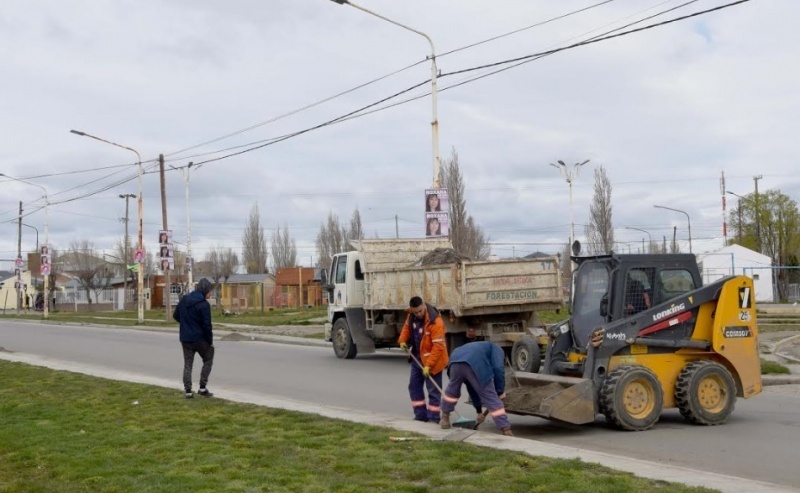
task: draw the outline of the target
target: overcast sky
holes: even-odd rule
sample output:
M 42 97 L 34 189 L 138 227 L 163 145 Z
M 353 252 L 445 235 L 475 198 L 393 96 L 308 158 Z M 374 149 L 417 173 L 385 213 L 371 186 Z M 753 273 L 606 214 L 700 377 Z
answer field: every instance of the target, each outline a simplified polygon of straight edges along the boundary
M 109 254 L 124 234 L 125 200 L 118 195 L 138 192 L 136 153 L 68 132 L 73 128 L 137 150 L 142 157 L 145 247 L 154 252 L 162 217 L 157 156 L 165 154 L 168 221 L 179 249 L 185 250 L 187 233 L 186 184 L 178 168 L 223 157 L 335 119 L 414 86 L 418 87 L 371 109 L 417 97 L 410 102 L 311 131 L 277 143 L 191 168 L 189 187 L 192 250 L 199 260 L 215 245 L 241 250 L 242 233 L 252 206 L 257 203 L 267 236 L 284 223 L 297 243 L 300 264 L 315 262 L 314 238 L 330 210 L 346 223 L 357 206 L 368 237 L 424 237 L 424 189 L 432 187 L 430 46 L 424 38 L 354 8 L 325 0 L 178 0 L 172 1 L 4 0 L 0 12 L 0 173 L 44 187 L 49 195 L 49 243 L 63 250 L 73 241 L 87 239 Z M 727 189 L 741 195 L 754 192 L 754 175 L 761 175 L 759 191 L 777 189 L 798 201 L 800 186 L 795 158 L 800 117 L 800 3 L 796 0 L 756 0 L 686 20 L 557 53 L 472 81 L 509 64 L 454 75 L 450 73 L 567 46 L 678 6 L 686 1 L 514 0 L 359 0 L 362 6 L 427 34 L 434 40 L 440 74 L 438 104 L 442 160 L 456 148 L 466 182 L 468 211 L 491 239 L 493 253 L 502 257 L 560 250 L 569 238 L 570 215 L 568 182 L 548 163 L 590 161 L 573 182 L 575 237 L 583 238 L 594 187 L 594 170 L 602 165 L 612 184 L 613 224 L 620 251 L 637 251 L 646 232 L 659 241 L 676 227 L 683 251 L 688 251 L 688 221 L 684 214 L 652 207 L 660 204 L 689 214 L 694 253 L 722 248 L 723 213 L 719 179 L 724 171 Z M 45 240 L 42 189 L 0 177 L 0 269 L 11 270 L 17 250 L 18 201 L 24 202 L 23 253 Z M 628 30 L 727 4 L 729 0 L 700 0 L 624 29 Z M 130 235 L 136 236 L 137 201 L 130 201 Z M 535 27 L 542 22 L 600 3 L 604 4 Z M 469 45 L 522 30 L 476 46 Z

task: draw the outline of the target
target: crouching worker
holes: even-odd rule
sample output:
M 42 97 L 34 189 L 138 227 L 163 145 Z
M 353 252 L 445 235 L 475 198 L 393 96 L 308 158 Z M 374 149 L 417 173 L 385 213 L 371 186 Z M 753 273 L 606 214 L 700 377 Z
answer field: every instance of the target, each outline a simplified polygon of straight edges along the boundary
M 442 386 L 443 370 L 447 367 L 448 355 L 445 340 L 445 327 L 441 316 L 435 307 L 426 303 L 417 295 L 410 299 L 406 320 L 398 340 L 400 347 L 413 356 L 409 358 L 410 372 L 408 389 L 412 404 L 415 420 L 426 422 L 439 422 L 441 409 L 441 394 L 439 390 Z M 427 407 L 424 390 L 427 383 L 428 402 Z M 415 362 L 414 357 L 420 363 Z
M 459 399 L 461 394 L 461 384 L 465 384 L 475 409 L 479 413 L 478 424 L 482 423 L 484 415 L 480 415 L 481 409 L 485 405 L 496 426 L 507 436 L 513 436 L 504 406 L 505 392 L 505 382 L 504 353 L 501 347 L 491 342 L 482 341 L 469 343 L 455 349 L 450 356 L 450 363 L 448 369 L 449 383 L 444 392 L 442 410 L 441 427 L 446 429 L 451 427 L 450 415 Z

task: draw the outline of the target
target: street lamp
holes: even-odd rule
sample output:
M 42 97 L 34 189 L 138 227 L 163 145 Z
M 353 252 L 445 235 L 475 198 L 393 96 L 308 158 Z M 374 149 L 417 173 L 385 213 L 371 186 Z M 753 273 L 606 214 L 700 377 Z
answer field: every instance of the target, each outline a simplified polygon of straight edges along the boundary
M 187 278 L 189 291 L 193 288 L 193 260 L 191 246 L 190 214 L 189 203 L 189 188 L 190 170 L 194 165 L 196 170 L 203 165 L 195 165 L 190 161 L 186 167 L 176 168 L 170 165 L 170 167 L 180 171 L 184 178 L 185 182 L 186 211 L 187 231 L 187 255 L 185 268 L 187 271 Z
M 548 163 L 552 166 L 560 170 L 561 173 L 565 178 L 569 186 L 570 221 L 570 237 L 569 241 L 571 249 L 574 241 L 574 231 L 573 208 L 573 196 L 572 187 L 573 181 L 578 178 L 580 168 L 591 160 L 586 160 L 583 162 L 573 164 L 571 171 L 563 161 L 558 160 L 559 165 Z
M 635 230 L 646 233 L 648 237 L 648 252 L 649 254 L 652 248 L 652 239 L 650 233 L 647 231 L 639 228 L 631 227 L 625 227 L 625 229 Z
M 140 154 L 135 149 L 128 147 L 79 131 L 72 129 L 70 132 L 77 135 L 91 138 L 135 153 L 137 157 L 138 173 L 138 185 L 139 189 L 138 200 L 138 249 L 143 252 L 143 218 L 142 177 L 143 173 Z M 144 324 L 144 298 L 143 271 L 144 263 L 137 265 L 138 283 L 138 324 Z
M 437 80 L 438 70 L 436 64 L 435 48 L 432 40 L 427 34 L 395 21 L 353 3 L 348 0 L 330 0 L 341 5 L 348 5 L 393 24 L 397 26 L 420 35 L 424 37 L 430 44 L 431 52 L 430 58 L 431 62 L 432 104 L 432 120 L 431 124 L 432 130 L 433 164 L 433 188 L 440 188 L 440 164 L 439 141 L 439 135 L 437 111 Z
M 23 223 L 21 223 L 22 225 L 33 229 L 36 231 L 36 251 L 38 255 L 39 249 L 39 234 L 38 229 L 33 226 Z
M 0 176 L 3 176 L 12 180 L 18 181 L 22 183 L 42 189 L 45 201 L 45 245 L 48 245 L 48 228 L 49 212 L 48 214 L 49 201 L 46 188 L 40 185 L 26 181 L 22 179 L 16 178 L 0 173 Z M 49 314 L 49 295 L 48 291 L 49 287 L 49 280 L 50 274 L 44 276 L 44 300 L 43 315 L 46 320 Z M 37 244 L 38 242 L 38 229 L 37 231 Z M 37 245 L 37 254 L 39 254 L 38 249 Z
M 753 200 L 749 197 L 740 195 L 731 191 L 726 191 L 727 193 L 735 196 L 739 199 L 738 210 L 738 228 L 739 244 L 741 245 L 743 242 L 742 211 L 742 207 L 741 202 L 747 200 Z M 759 222 L 758 210 L 756 207 L 754 215 L 756 224 L 756 241 L 759 252 L 761 251 L 761 237 L 760 233 Z M 757 208 L 758 203 L 755 203 Z
M 691 224 L 689 214 L 685 211 L 659 205 L 654 205 L 655 208 L 659 208 L 673 211 L 682 213 L 687 216 L 688 228 L 688 233 L 690 253 L 692 253 L 692 245 L 691 228 Z

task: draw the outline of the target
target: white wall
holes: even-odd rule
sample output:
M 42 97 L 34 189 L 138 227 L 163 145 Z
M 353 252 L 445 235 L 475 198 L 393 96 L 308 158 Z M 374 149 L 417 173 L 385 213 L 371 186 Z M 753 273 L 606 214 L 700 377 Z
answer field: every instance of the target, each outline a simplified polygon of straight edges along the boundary
M 698 261 L 702 263 L 703 284 L 707 284 L 726 276 L 735 275 L 746 275 L 753 278 L 756 294 L 756 300 L 762 302 L 774 302 L 773 283 L 773 275 L 771 259 L 767 256 L 738 245 L 731 245 L 714 252 L 698 255 Z

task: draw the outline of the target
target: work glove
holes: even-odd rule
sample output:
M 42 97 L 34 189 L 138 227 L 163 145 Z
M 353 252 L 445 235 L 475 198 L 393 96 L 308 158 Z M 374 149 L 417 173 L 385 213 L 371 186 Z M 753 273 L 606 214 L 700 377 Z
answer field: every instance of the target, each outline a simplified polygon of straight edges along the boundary
M 404 343 L 400 343 L 400 348 L 404 351 L 408 351 L 409 347 L 407 343 L 403 342 Z
M 476 418 L 476 428 L 485 422 L 487 416 L 489 411 L 487 410 L 483 412 L 480 412 Z
M 501 401 L 504 402 L 506 401 L 506 394 L 504 391 L 502 394 L 498 396 Z
M 429 366 L 425 366 L 422 370 L 425 377 L 429 377 L 431 374 L 431 370 Z

